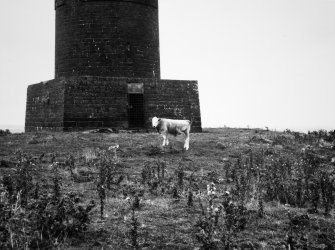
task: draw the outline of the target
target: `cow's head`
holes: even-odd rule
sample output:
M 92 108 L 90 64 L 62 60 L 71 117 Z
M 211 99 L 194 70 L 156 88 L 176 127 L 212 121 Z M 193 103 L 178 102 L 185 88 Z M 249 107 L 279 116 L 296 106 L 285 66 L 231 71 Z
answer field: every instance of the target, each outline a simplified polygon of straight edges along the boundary
M 158 126 L 159 122 L 159 118 L 155 117 L 153 117 L 152 120 L 152 127 L 156 128 Z

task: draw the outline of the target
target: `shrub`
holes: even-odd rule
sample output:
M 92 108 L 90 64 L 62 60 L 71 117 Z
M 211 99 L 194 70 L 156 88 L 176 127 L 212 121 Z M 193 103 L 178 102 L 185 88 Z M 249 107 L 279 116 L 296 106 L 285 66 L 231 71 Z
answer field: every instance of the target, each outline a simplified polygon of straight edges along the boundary
M 167 187 L 168 183 L 166 165 L 167 164 L 163 161 L 156 161 L 152 163 L 150 162 L 145 163 L 144 167 L 142 168 L 141 175 L 141 182 L 143 185 L 147 185 L 149 187 L 149 191 L 153 194 L 158 195 L 158 191 L 160 187 L 161 192 L 164 193 Z
M 76 237 L 86 230 L 89 223 L 89 213 L 95 205 L 92 201 L 88 206 L 84 207 L 78 204 L 72 196 L 66 195 L 57 202 L 54 197 L 49 195 L 30 200 L 26 203 L 21 202 L 22 191 L 20 190 L 17 194 L 13 205 L 8 199 L 2 200 L 0 207 L 0 249 L 48 249 L 56 246 L 63 242 L 67 237 Z
M 335 171 L 331 167 L 328 171 L 328 169 L 323 170 L 320 174 L 320 182 L 321 196 L 323 201 L 324 207 L 324 215 L 326 216 L 330 216 L 330 212 L 335 201 L 335 194 L 334 196 L 335 190 Z
M 289 220 L 289 228 L 287 237 L 286 242 L 290 250 L 291 249 L 309 249 L 308 246 L 308 239 L 306 233 L 307 228 L 310 227 L 310 218 L 306 215 L 294 215 L 289 212 L 288 214 Z
M 93 201 L 85 207 L 78 204 L 78 199 L 72 194 L 61 195 L 61 179 L 58 173 L 58 164 L 53 159 L 53 191 L 51 195 L 48 189 L 41 190 L 40 183 L 34 180 L 35 176 L 38 176 L 35 170 L 36 166 L 34 157 L 18 151 L 18 160 L 16 172 L 12 175 L 7 175 L 2 178 L 2 187 L 0 190 L 0 249 L 49 249 L 57 246 L 63 242 L 69 237 L 78 237 L 86 230 L 89 223 L 89 213 L 95 205 Z
M 248 213 L 246 209 L 242 204 L 238 205 L 234 203 L 232 195 L 227 191 L 223 194 L 222 201 L 219 205 L 215 205 L 218 195 L 216 192 L 216 188 L 214 183 L 212 183 L 207 186 L 207 193 L 208 205 L 207 210 L 204 210 L 201 201 L 200 206 L 202 209 L 202 214 L 195 225 L 197 233 L 195 234 L 197 240 L 201 245 L 201 249 L 223 249 L 227 250 L 232 249 L 235 244 L 235 240 L 237 233 L 245 229 L 246 224 L 248 221 Z
M 11 134 L 10 130 L 6 129 L 4 130 L 0 129 L 0 136 L 6 136 Z

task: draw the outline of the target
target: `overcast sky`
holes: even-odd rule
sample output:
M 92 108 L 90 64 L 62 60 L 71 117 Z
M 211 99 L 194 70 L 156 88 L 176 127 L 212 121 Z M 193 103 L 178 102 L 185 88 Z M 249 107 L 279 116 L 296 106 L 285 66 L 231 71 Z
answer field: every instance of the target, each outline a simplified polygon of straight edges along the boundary
M 159 0 L 161 69 L 161 79 L 198 80 L 203 127 L 216 127 L 225 125 L 229 127 L 256 127 L 283 130 L 287 128 L 302 131 L 317 129 L 335 129 L 335 0 Z M 55 17 L 53 0 L 13 1 L 0 1 L 0 128 L 24 127 L 27 85 L 54 79 L 54 63 Z

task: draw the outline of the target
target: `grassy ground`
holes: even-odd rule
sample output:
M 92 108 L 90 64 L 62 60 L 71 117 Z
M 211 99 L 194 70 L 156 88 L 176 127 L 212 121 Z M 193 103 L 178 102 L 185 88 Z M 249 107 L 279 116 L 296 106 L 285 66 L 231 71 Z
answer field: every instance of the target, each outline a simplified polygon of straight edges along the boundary
M 331 177 L 334 173 L 334 166 L 331 162 L 335 155 L 332 144 L 315 137 L 311 138 L 299 134 L 250 129 L 217 128 L 219 129 L 205 129 L 203 133 L 191 133 L 190 147 L 189 151 L 183 151 L 183 140 L 178 137 L 170 139 L 170 145 L 164 148 L 160 147 L 163 139 L 155 133 L 118 133 L 112 134 L 75 132 L 71 133 L 40 133 L 14 134 L 0 137 L 0 176 L 15 175 L 22 151 L 32 156 L 36 163 L 32 168 L 32 184 L 41 183 L 44 189 L 52 192 L 55 162 L 58 162 L 57 172 L 61 181 L 61 196 L 73 192 L 78 196 L 79 204 L 86 207 L 94 199 L 96 206 L 89 214 L 90 222 L 86 231 L 74 237 L 68 237 L 57 245 L 59 249 L 187 249 L 224 249 L 224 235 L 230 236 L 230 246 L 225 249 L 290 249 L 334 249 L 335 239 L 335 230 L 334 209 L 325 216 L 323 212 L 325 205 L 322 186 L 318 187 L 320 194 L 317 199 L 318 207 L 314 213 L 307 213 L 313 205 L 313 191 L 304 174 L 302 185 L 307 185 L 306 190 L 302 189 L 303 201 L 299 203 L 295 189 L 299 183 L 296 165 L 303 159 L 306 164 L 316 164 L 322 171 L 326 169 Z M 244 220 L 242 226 L 227 227 L 228 215 L 227 208 L 218 217 L 218 225 L 213 222 L 215 218 L 210 202 L 214 209 L 222 204 L 230 198 L 233 205 L 244 207 L 244 211 L 236 215 Z M 100 200 L 97 188 L 101 176 L 102 154 L 112 166 L 110 189 L 105 188 L 103 217 L 100 216 Z M 309 163 L 304 157 L 306 150 L 310 150 L 322 162 Z M 214 197 L 208 194 L 206 186 L 213 182 L 216 188 Z M 134 198 L 139 196 L 139 207 L 133 210 Z M 67 160 L 73 155 L 74 165 L 69 168 Z M 100 152 L 116 145 L 120 146 L 114 151 Z M 278 175 L 278 163 L 284 166 L 282 175 Z M 204 221 L 213 227 L 207 230 L 199 221 Z M 271 193 L 270 179 L 278 189 Z M 335 196 L 332 188 L 329 198 Z

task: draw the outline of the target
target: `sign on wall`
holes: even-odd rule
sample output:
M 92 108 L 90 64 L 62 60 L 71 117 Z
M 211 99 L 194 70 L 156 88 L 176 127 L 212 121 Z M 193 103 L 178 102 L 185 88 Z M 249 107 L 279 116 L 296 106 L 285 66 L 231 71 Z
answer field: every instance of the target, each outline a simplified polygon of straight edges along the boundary
M 143 83 L 129 83 L 128 86 L 128 94 L 142 94 L 144 93 L 144 89 L 143 85 L 144 87 Z

